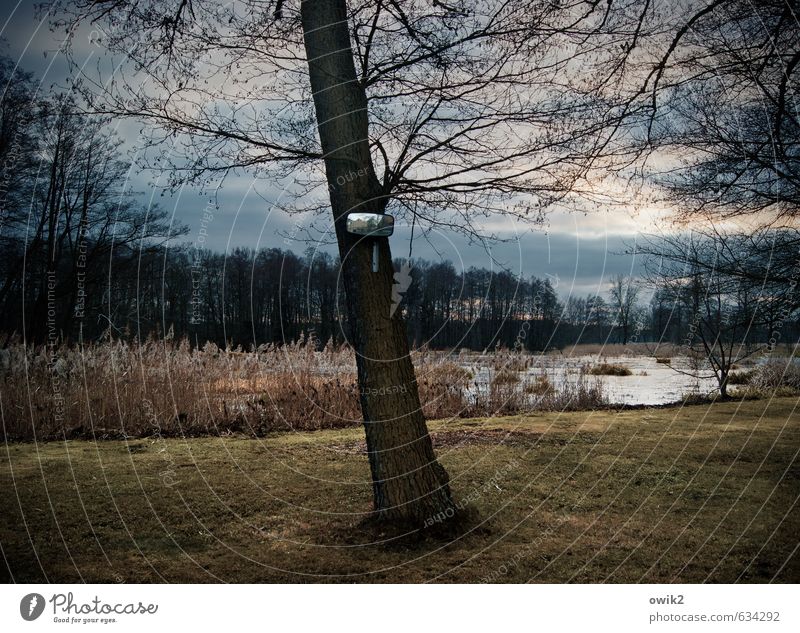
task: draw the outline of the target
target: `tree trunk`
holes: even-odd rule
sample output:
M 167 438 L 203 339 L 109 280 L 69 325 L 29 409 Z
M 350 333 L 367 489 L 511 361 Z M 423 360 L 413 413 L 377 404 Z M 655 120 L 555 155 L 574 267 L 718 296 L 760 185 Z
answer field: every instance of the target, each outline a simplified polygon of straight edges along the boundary
M 728 399 L 728 391 L 729 371 L 721 369 L 720 374 L 719 381 L 719 385 L 720 395 L 722 399 Z
M 387 200 L 373 168 L 368 142 L 367 100 L 363 86 L 357 82 L 350 41 L 345 0 L 304 0 L 301 11 L 305 45 L 320 137 L 341 260 L 352 346 L 355 350 L 360 398 L 373 483 L 374 507 L 378 516 L 399 523 L 424 524 L 433 517 L 452 516 L 454 511 L 446 472 L 436 459 L 422 412 L 404 324 L 398 310 L 391 318 L 391 291 L 393 283 L 393 265 L 387 238 L 367 238 L 348 234 L 346 230 L 346 215 L 352 211 L 384 213 Z M 377 239 L 379 247 L 379 271 L 372 272 L 372 246 Z

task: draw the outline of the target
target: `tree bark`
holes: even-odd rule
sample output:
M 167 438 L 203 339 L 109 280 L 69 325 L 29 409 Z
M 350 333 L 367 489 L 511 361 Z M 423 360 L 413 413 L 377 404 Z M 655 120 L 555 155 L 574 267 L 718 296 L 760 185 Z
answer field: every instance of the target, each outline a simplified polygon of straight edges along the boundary
M 436 459 L 422 411 L 404 323 L 398 311 L 391 317 L 391 291 L 393 283 L 393 264 L 387 238 L 368 238 L 349 234 L 346 230 L 346 215 L 352 211 L 384 213 L 388 200 L 375 173 L 369 149 L 367 103 L 364 87 L 357 81 L 349 33 L 346 0 L 302 0 L 301 11 L 305 47 L 339 250 L 341 258 L 351 340 L 356 355 L 358 382 L 373 484 L 374 508 L 379 517 L 398 523 L 424 524 L 434 517 L 453 516 L 454 510 L 446 472 Z M 377 239 L 379 247 L 379 271 L 372 272 L 372 246 Z

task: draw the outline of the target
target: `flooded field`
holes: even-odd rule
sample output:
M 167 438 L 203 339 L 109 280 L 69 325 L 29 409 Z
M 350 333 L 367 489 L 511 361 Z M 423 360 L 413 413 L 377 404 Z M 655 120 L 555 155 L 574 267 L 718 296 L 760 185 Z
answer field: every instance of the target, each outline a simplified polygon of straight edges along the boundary
M 688 394 L 708 394 L 716 391 L 717 383 L 710 368 L 695 372 L 689 357 L 672 357 L 666 362 L 658 362 L 656 358 L 644 356 L 613 356 L 600 359 L 596 356 L 564 356 L 548 355 L 534 357 L 528 367 L 520 371 L 520 380 L 525 384 L 535 384 L 544 374 L 555 389 L 560 389 L 567 383 L 582 380 L 601 385 L 603 394 L 610 403 L 632 405 L 662 405 L 678 401 Z M 631 375 L 622 376 L 606 375 L 586 375 L 589 369 L 596 366 L 601 362 L 630 369 Z M 463 364 L 474 373 L 478 388 L 492 379 L 493 369 L 479 362 Z
M 590 378 L 602 382 L 604 395 L 613 403 L 633 405 L 650 405 L 667 404 L 680 400 L 687 394 L 709 394 L 717 388 L 717 382 L 710 369 L 694 372 L 690 359 L 683 357 L 672 357 L 669 364 L 659 363 L 654 357 L 611 357 L 603 360 L 608 363 L 627 367 L 633 374 L 628 376 L 618 376 L 608 375 L 594 376 Z M 597 357 L 562 359 L 548 358 L 550 366 L 545 369 L 556 386 L 569 375 L 580 373 L 581 367 L 597 363 Z
M 100 439 L 137 437 L 242 434 L 259 437 L 273 432 L 331 429 L 362 425 L 362 418 L 354 352 L 345 346 L 319 348 L 313 341 L 281 346 L 265 346 L 249 351 L 221 349 L 211 344 L 194 349 L 185 341 L 153 341 L 143 343 L 109 342 L 76 347 L 59 346 L 55 365 L 51 365 L 51 349 L 12 344 L 0 356 L 0 373 L 8 399 L 4 404 L 4 434 L 12 440 L 83 438 Z M 419 349 L 412 352 L 422 412 L 427 419 L 495 417 L 538 411 L 599 410 L 612 405 L 661 405 L 676 402 L 690 394 L 713 394 L 717 383 L 707 367 L 697 376 L 689 358 L 670 349 L 648 349 L 631 345 L 628 352 L 621 346 L 533 354 L 496 350 L 489 353 Z M 800 358 L 776 354 L 772 357 L 755 356 L 737 370 L 748 382 L 736 389 L 753 389 L 751 396 L 800 393 Z M 400 385 L 380 382 L 374 387 L 389 394 Z M 53 397 L 53 372 L 58 376 L 58 390 L 71 398 Z M 93 385 L 94 392 L 88 394 L 85 385 Z M 604 375 L 613 370 L 621 375 Z
M 518 392 L 526 394 L 526 405 L 536 407 L 538 396 L 548 389 L 552 391 L 575 392 L 578 386 L 583 390 L 599 388 L 603 402 L 610 404 L 641 405 L 664 405 L 680 401 L 688 395 L 704 396 L 718 393 L 718 384 L 712 370 L 706 360 L 695 360 L 682 355 L 655 356 L 651 354 L 618 354 L 609 355 L 594 353 L 568 355 L 557 353 L 516 357 L 494 354 L 459 355 L 457 363 L 474 376 L 469 388 L 470 396 L 474 397 L 491 388 L 492 383 L 499 378 L 506 382 L 518 382 Z M 768 356 L 753 355 L 732 368 L 736 373 L 747 372 L 757 368 L 761 375 L 761 388 L 772 389 L 785 384 L 797 390 L 800 379 L 800 358 L 782 355 Z M 604 367 L 621 375 L 610 375 L 600 368 Z M 735 393 L 740 385 L 730 385 L 730 392 Z

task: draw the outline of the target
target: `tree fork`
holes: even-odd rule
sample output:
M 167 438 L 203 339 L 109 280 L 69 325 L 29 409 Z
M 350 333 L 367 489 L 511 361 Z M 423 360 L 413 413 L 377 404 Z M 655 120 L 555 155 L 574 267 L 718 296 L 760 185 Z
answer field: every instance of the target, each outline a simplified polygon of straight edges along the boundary
M 390 315 L 393 264 L 387 238 L 379 238 L 379 270 L 372 273 L 372 239 L 351 235 L 346 230 L 346 215 L 352 211 L 385 212 L 387 197 L 376 175 L 369 151 L 367 101 L 364 87 L 357 81 L 350 39 L 345 0 L 302 0 L 301 13 L 304 41 L 340 256 L 353 346 L 356 354 L 358 382 L 373 484 L 374 506 L 378 518 L 421 526 L 436 517 L 451 516 L 455 513 L 446 471 L 437 461 L 422 411 L 404 323 L 400 314 Z

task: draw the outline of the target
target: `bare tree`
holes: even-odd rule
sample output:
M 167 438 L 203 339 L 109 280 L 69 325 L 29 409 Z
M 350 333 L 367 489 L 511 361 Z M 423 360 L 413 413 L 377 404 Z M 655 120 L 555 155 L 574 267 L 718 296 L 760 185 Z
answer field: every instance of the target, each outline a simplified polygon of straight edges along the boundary
M 37 159 L 35 173 L 14 167 L 9 177 L 15 179 L 20 190 L 28 193 L 27 199 L 7 208 L 2 235 L 5 257 L 5 273 L 0 292 L 0 317 L 24 332 L 27 340 L 39 344 L 47 338 L 70 338 L 79 334 L 86 288 L 102 289 L 110 265 L 118 272 L 135 258 L 180 235 L 186 228 L 170 223 L 165 212 L 157 207 L 146 209 L 137 204 L 125 185 L 130 164 L 121 159 L 118 138 L 103 130 L 108 121 L 86 117 L 78 112 L 69 98 L 58 96 L 50 100 L 34 100 L 27 105 L 35 114 L 29 141 Z M 108 305 L 104 315 L 111 323 L 113 310 Z M 103 303 L 98 297 L 91 297 L 96 304 Z
M 717 232 L 697 233 L 666 236 L 640 244 L 638 249 L 645 257 L 648 280 L 656 290 L 662 311 L 661 326 L 667 329 L 679 313 L 686 330 L 681 334 L 680 342 L 690 353 L 705 362 L 699 372 L 709 367 L 717 381 L 721 397 L 727 397 L 730 374 L 736 364 L 775 343 L 777 320 L 776 315 L 780 314 L 781 326 L 788 324 L 800 304 L 794 292 L 797 280 L 787 285 L 772 282 L 761 258 L 762 249 L 749 246 L 750 236 Z M 741 274 L 743 269 L 752 270 L 751 274 Z M 793 274 L 800 275 L 800 267 Z
M 629 137 L 644 142 L 651 161 L 645 173 L 667 191 L 669 202 L 686 218 L 748 218 L 763 224 L 786 223 L 797 217 L 800 206 L 800 123 L 798 116 L 798 72 L 800 64 L 800 27 L 796 3 L 786 0 L 714 0 L 695 6 L 689 4 L 677 10 L 675 29 L 660 38 L 669 45 L 650 66 L 643 96 L 651 99 L 652 107 L 640 109 L 646 134 Z
M 614 95 L 624 76 L 627 42 L 644 29 L 634 3 L 504 1 L 450 2 L 371 0 L 348 5 L 345 0 L 243 1 L 226 4 L 200 0 L 84 2 L 56 3 L 69 13 L 62 26 L 88 20 L 105 32 L 104 41 L 110 51 L 127 59 L 132 72 L 106 77 L 84 73 L 81 80 L 92 111 L 147 120 L 150 154 L 161 168 L 164 142 L 170 143 L 174 181 L 204 181 L 243 168 L 257 176 L 294 177 L 294 209 L 330 210 L 341 258 L 351 336 L 355 348 L 377 515 L 419 524 L 432 515 L 453 511 L 446 471 L 436 461 L 422 414 L 401 314 L 391 318 L 392 259 L 387 238 L 379 239 L 379 272 L 371 272 L 369 245 L 346 232 L 345 217 L 354 209 L 414 218 L 421 226 L 450 228 L 474 236 L 491 236 L 480 219 L 499 214 L 535 222 L 550 205 L 574 203 L 595 167 L 604 167 L 621 152 L 611 141 L 626 113 L 615 106 Z M 373 396 L 394 385 L 391 396 Z
M 638 281 L 632 277 L 619 274 L 612 278 L 609 293 L 611 304 L 611 310 L 616 326 L 620 329 L 622 345 L 627 345 L 632 331 L 636 314 L 638 297 L 640 292 L 640 286 Z

